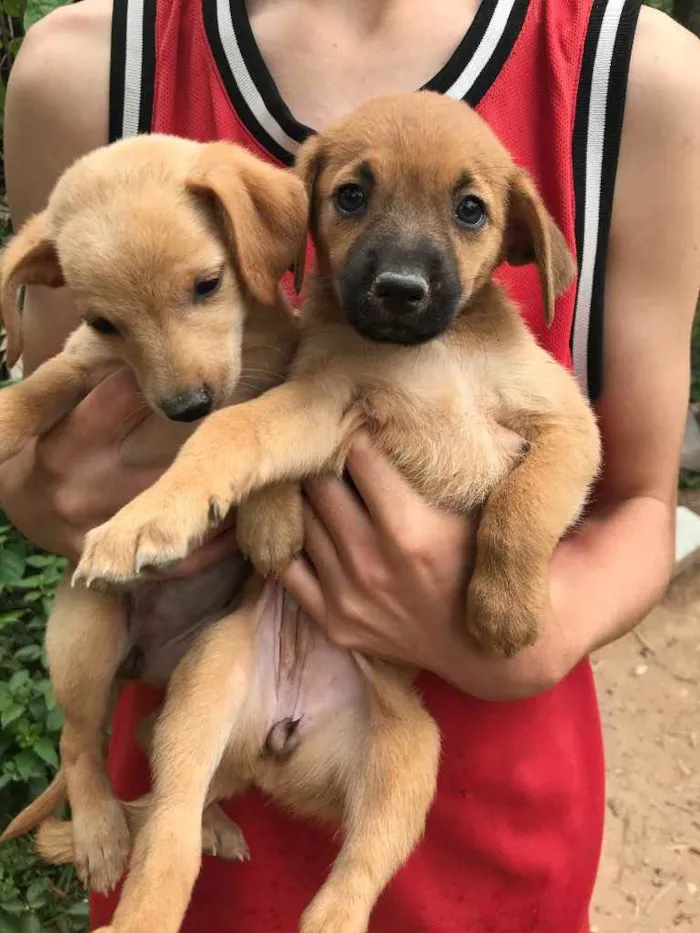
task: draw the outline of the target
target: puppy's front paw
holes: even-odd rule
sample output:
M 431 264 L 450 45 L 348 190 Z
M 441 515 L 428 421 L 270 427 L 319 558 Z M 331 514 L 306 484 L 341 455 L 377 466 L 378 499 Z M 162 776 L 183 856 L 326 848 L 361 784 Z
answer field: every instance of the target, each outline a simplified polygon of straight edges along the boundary
M 493 575 L 479 572 L 478 566 L 468 590 L 467 630 L 469 634 L 483 652 L 489 656 L 512 657 L 526 647 L 534 644 L 538 635 L 540 623 L 545 607 L 545 589 L 530 579 L 528 587 L 522 586 L 522 581 L 516 582 L 506 573 L 494 579 Z
M 122 583 L 132 581 L 150 569 L 162 569 L 187 556 L 202 539 L 209 528 L 217 524 L 226 513 L 228 507 L 226 502 L 199 493 L 193 489 L 181 493 L 176 497 L 161 493 L 157 484 L 119 512 L 114 518 L 88 533 L 82 555 L 73 577 L 73 583 L 82 583 L 89 586 L 95 581 Z
M 237 520 L 237 539 L 242 552 L 249 558 L 258 572 L 264 576 L 281 574 L 292 560 L 302 550 L 304 534 L 301 490 L 298 484 L 285 484 L 266 488 L 253 494 L 239 508 Z

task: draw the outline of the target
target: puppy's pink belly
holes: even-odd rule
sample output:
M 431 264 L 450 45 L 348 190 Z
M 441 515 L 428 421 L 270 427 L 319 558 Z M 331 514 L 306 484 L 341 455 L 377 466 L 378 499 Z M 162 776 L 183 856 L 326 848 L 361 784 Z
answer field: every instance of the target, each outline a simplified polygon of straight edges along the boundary
M 292 722 L 297 743 L 301 742 L 320 723 L 350 707 L 365 707 L 367 700 L 367 684 L 351 653 L 331 643 L 327 636 L 298 606 L 278 581 L 268 580 L 260 597 L 260 610 L 256 635 L 254 682 L 265 711 L 267 734 L 278 724 Z

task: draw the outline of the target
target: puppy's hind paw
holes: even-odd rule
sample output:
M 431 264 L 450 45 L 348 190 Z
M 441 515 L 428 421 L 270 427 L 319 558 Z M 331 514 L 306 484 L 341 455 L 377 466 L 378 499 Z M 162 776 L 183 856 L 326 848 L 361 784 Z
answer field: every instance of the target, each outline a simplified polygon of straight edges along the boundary
M 249 849 L 243 833 L 238 825 L 227 817 L 225 813 L 217 807 L 214 814 L 210 815 L 210 811 L 206 810 L 203 816 L 202 835 L 202 851 L 206 854 L 226 860 L 237 861 L 248 861 L 250 857 Z

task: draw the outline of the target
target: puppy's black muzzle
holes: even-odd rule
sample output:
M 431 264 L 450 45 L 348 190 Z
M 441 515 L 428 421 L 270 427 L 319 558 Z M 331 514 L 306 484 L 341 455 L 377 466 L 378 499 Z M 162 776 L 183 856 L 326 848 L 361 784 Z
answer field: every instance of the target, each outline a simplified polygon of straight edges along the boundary
M 340 297 L 348 322 L 363 336 L 370 340 L 410 345 L 425 342 L 441 334 L 450 326 L 458 311 L 460 302 L 460 287 L 455 258 L 449 244 L 437 244 L 427 240 L 408 245 L 387 235 L 360 238 L 349 252 L 340 283 Z

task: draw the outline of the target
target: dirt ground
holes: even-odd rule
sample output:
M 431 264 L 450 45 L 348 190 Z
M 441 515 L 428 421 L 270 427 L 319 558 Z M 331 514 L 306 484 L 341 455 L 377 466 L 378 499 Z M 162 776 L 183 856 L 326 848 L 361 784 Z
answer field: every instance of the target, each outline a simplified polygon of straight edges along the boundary
M 594 659 L 606 739 L 608 770 L 606 836 L 592 919 L 593 933 L 700 933 L 700 564 L 676 578 L 662 604 L 644 621 L 636 633 L 599 653 Z M 700 513 L 700 493 L 683 497 L 687 505 Z

